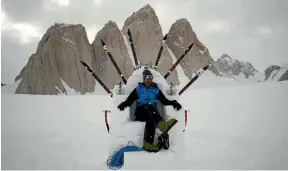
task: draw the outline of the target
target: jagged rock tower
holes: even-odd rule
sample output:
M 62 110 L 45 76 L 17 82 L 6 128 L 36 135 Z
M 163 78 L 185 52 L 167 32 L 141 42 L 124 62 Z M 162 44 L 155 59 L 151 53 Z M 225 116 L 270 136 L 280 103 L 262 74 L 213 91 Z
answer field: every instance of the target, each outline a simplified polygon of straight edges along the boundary
M 124 25 L 122 29 L 122 32 L 128 39 L 127 30 L 130 29 L 132 34 L 133 40 L 135 45 L 135 49 L 137 56 L 139 62 L 144 64 L 155 63 L 158 52 L 161 45 L 161 42 L 164 36 L 157 16 L 154 10 L 150 5 L 147 5 L 142 8 L 130 16 L 125 20 Z M 165 47 L 162 54 L 157 70 L 164 76 L 169 70 L 173 65 L 171 56 Z M 166 79 L 168 83 L 173 82 L 178 86 L 179 82 L 178 76 L 176 70 L 174 70 L 167 79 Z
M 49 28 L 42 38 L 35 53 L 31 55 L 27 64 L 16 78 L 16 81 L 21 78 L 21 81 L 15 93 L 28 94 L 51 94 L 65 93 L 66 91 L 63 85 L 64 82 L 76 91 L 82 94 L 86 92 L 94 92 L 95 82 L 93 78 L 80 63 L 81 59 L 91 66 L 92 56 L 93 53 L 89 44 L 85 29 L 81 24 L 74 25 L 55 24 Z
M 120 30 L 115 22 L 109 21 L 97 34 L 92 44 L 94 54 L 93 59 L 92 66 L 100 78 L 105 84 L 109 88 L 114 88 L 114 85 L 120 83 L 121 79 L 120 75 L 117 73 L 116 69 L 101 45 L 101 39 L 103 39 L 106 44 L 108 49 L 112 54 L 114 59 L 121 71 L 125 78 L 129 78 L 134 70 L 132 61 L 130 57 L 122 35 Z
M 192 73 L 193 69 L 197 70 L 214 61 L 210 54 L 208 49 L 199 41 L 196 35 L 187 19 L 183 18 L 182 18 L 173 23 L 169 31 L 167 40 L 167 44 L 177 58 L 179 58 L 183 52 L 190 44 L 194 42 L 194 44 L 193 48 L 189 51 L 187 55 L 182 61 L 180 64 L 186 76 L 190 79 L 192 79 Z M 218 70 L 214 67 L 210 67 L 209 70 L 210 70 L 216 74 L 218 74 Z
M 112 88 L 121 81 L 122 81 L 113 64 L 101 45 L 101 38 L 105 42 L 115 61 L 123 74 L 126 78 L 130 77 L 133 71 L 133 56 L 130 52 L 130 47 L 128 43 L 129 37 L 126 30 L 130 29 L 135 47 L 138 62 L 144 64 L 150 64 L 154 65 L 164 36 L 157 16 L 153 8 L 149 5 L 145 5 L 144 7 L 134 13 L 125 20 L 122 30 L 120 30 L 115 22 L 109 20 L 97 34 L 92 44 L 89 44 L 85 29 L 81 24 L 55 24 L 49 28 L 42 38 L 38 45 L 36 52 L 30 56 L 27 64 L 16 78 L 16 81 L 22 79 L 15 93 L 30 94 L 42 94 L 53 95 L 66 92 L 64 84 L 67 84 L 72 89 L 81 94 L 90 93 L 94 92 L 97 83 L 88 71 L 84 68 L 80 62 L 82 60 L 88 64 L 100 78 L 108 88 Z M 167 43 L 163 50 L 157 69 L 164 76 L 173 65 L 172 54 L 178 59 L 182 54 L 192 42 L 196 43 L 180 64 L 188 78 L 191 79 L 193 69 L 197 70 L 208 64 L 214 62 L 207 48 L 199 41 L 190 24 L 186 19 L 178 19 L 171 27 L 168 34 Z M 176 85 L 179 85 L 178 73 L 175 68 L 167 79 L 168 83 L 172 82 Z M 216 74 L 220 74 L 216 68 L 212 67 L 209 69 Z

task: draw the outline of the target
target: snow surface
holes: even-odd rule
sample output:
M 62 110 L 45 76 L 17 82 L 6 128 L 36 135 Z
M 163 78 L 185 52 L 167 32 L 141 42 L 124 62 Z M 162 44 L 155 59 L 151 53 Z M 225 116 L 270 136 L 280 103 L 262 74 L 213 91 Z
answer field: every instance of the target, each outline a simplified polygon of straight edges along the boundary
M 136 67 L 135 64 L 135 63 L 132 50 L 128 39 L 125 35 L 121 33 L 122 37 L 123 37 L 124 43 L 126 47 L 130 58 L 132 62 L 134 67 Z
M 155 154 L 150 154 L 142 152 L 126 153 L 123 169 L 166 169 L 170 167 L 177 169 L 278 169 L 288 169 L 288 136 L 287 132 L 288 128 L 287 121 L 288 82 L 269 82 L 258 84 L 243 85 L 218 88 L 188 90 L 181 96 L 180 101 L 183 107 L 191 110 L 188 115 L 188 123 L 185 133 L 185 142 L 185 160 L 175 162 L 170 150 Z M 109 138 L 104 121 L 103 109 L 110 109 L 113 104 L 112 100 L 108 95 L 70 96 L 53 96 L 2 94 L 2 169 L 35 169 L 39 170 L 50 169 L 56 170 L 61 169 L 107 169 L 105 160 L 108 158 Z
M 17 80 L 17 81 L 10 84 L 6 84 L 5 86 L 1 86 L 1 92 L 3 93 L 10 94 L 14 94 L 16 90 L 22 79 L 21 79 Z

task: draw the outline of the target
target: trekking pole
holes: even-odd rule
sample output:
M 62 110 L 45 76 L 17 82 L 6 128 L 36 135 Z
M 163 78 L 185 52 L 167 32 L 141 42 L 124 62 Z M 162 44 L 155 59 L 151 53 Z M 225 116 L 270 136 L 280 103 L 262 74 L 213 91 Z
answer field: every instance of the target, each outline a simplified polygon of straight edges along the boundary
M 107 118 L 107 113 L 108 113 L 112 112 L 109 110 L 105 110 L 103 111 L 104 113 L 105 122 L 108 133 L 109 135 L 109 130 L 110 130 Z
M 184 112 L 184 116 L 185 124 L 183 132 L 185 132 L 188 118 L 187 114 L 188 113 L 186 112 L 190 110 L 186 110 Z

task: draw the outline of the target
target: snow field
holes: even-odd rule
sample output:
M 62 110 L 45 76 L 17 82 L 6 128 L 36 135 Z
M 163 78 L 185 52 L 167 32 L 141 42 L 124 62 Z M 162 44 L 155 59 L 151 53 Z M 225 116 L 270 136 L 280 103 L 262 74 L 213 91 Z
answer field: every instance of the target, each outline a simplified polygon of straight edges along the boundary
M 180 102 L 184 108 L 189 108 L 187 129 L 184 134 L 185 158 L 182 162 L 171 162 L 175 157 L 170 155 L 172 151 L 164 151 L 158 154 L 136 153 L 126 153 L 123 169 L 135 168 L 142 169 L 149 168 L 158 169 L 170 167 L 185 169 L 288 169 L 288 163 L 288 143 L 287 124 L 288 118 L 286 105 L 288 100 L 288 81 L 257 84 L 194 90 L 187 90 L 180 98 Z M 109 153 L 111 135 L 107 135 L 103 110 L 110 109 L 113 104 L 111 97 L 105 95 L 69 96 L 55 96 L 23 95 L 2 94 L 2 169 L 23 169 L 28 170 L 35 169 L 39 170 L 48 169 L 107 169 L 106 163 Z M 152 159 L 157 164 L 151 164 Z M 110 116 L 107 120 L 112 122 Z M 142 126 L 138 124 L 140 131 Z

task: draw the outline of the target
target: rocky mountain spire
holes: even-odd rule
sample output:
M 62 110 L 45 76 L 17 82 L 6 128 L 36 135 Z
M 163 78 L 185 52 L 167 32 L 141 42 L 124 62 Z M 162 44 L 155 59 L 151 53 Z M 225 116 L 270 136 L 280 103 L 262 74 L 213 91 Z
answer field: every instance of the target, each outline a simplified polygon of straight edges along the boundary
M 61 93 L 65 93 L 66 91 L 63 85 L 63 82 L 71 88 L 75 89 L 76 92 L 83 94 L 87 92 L 94 92 L 95 82 L 93 78 L 80 63 L 80 59 L 91 65 L 92 53 L 85 29 L 81 24 L 73 25 L 60 24 L 56 23 L 47 30 L 38 45 L 36 53 L 32 54 L 26 66 L 22 69 L 21 73 L 17 76 L 16 80 L 21 79 L 21 81 L 15 93 L 30 94 L 58 94 L 61 90 Z
M 92 44 L 93 49 L 94 53 L 92 65 L 97 74 L 100 78 L 105 84 L 109 88 L 114 88 L 114 85 L 119 83 L 121 80 L 121 78 L 117 72 L 113 64 L 101 45 L 101 39 L 103 39 L 107 46 L 107 47 L 121 71 L 125 78 L 128 78 L 132 74 L 134 66 L 130 57 L 122 35 L 120 30 L 115 22 L 109 21 L 97 34 Z
M 138 62 L 145 64 L 155 64 L 156 59 L 164 36 L 157 16 L 153 8 L 149 5 L 146 5 L 126 18 L 122 29 L 120 30 L 115 22 L 110 21 L 104 25 L 102 29 L 98 32 L 92 44 L 89 43 L 85 29 L 81 24 L 61 24 L 57 23 L 51 26 L 43 36 L 38 45 L 36 52 L 32 55 L 15 80 L 21 80 L 15 93 L 34 94 L 57 94 L 66 92 L 64 84 L 66 84 L 77 92 L 84 94 L 90 92 L 94 92 L 97 83 L 87 70 L 80 63 L 81 60 L 85 61 L 94 71 L 106 85 L 108 88 L 112 88 L 121 81 L 122 81 L 113 64 L 101 45 L 101 39 L 103 39 L 122 73 L 128 79 L 134 70 L 133 57 L 129 48 L 127 30 L 130 29 L 132 35 Z M 191 79 L 193 70 L 197 70 L 208 64 L 214 62 L 208 50 L 198 39 L 189 22 L 184 17 L 174 22 L 169 30 L 168 37 L 162 53 L 157 70 L 164 76 L 173 65 L 172 55 L 178 58 L 183 54 L 185 49 L 194 41 L 195 45 L 180 64 L 184 71 L 187 77 Z M 173 82 L 175 85 L 179 85 L 179 80 L 177 70 L 175 69 L 166 80 L 168 83 Z M 210 70 L 218 76 L 219 70 L 211 66 Z
M 135 49 L 137 56 L 139 62 L 144 64 L 155 63 L 158 52 L 161 45 L 161 42 L 164 36 L 157 16 L 154 10 L 150 5 L 147 5 L 142 8 L 136 12 L 135 12 L 125 20 L 124 25 L 122 29 L 122 33 L 128 38 L 127 34 L 127 30 L 130 28 L 133 39 L 135 45 Z M 164 49 L 157 69 L 163 76 L 167 73 L 172 66 L 173 65 L 171 56 L 168 51 L 166 47 Z M 178 71 L 174 70 L 167 79 L 168 83 L 173 82 L 177 85 L 179 82 L 177 72 Z
M 194 45 L 187 55 L 182 61 L 180 64 L 181 65 L 186 76 L 191 80 L 192 76 L 193 69 L 197 70 L 214 61 L 211 56 L 208 49 L 199 41 L 188 20 L 184 18 L 180 19 L 176 20 L 172 25 L 169 30 L 167 41 L 168 46 L 177 58 L 181 56 L 185 49 L 187 49 L 190 44 L 194 42 Z M 215 74 L 219 74 L 215 67 L 211 67 L 210 70 L 212 70 Z
M 229 55 L 225 54 L 223 54 L 219 59 L 218 57 L 217 63 L 219 67 L 219 68 L 222 72 L 230 74 L 235 76 L 241 74 L 245 75 L 246 79 L 247 78 L 251 76 L 253 76 L 258 72 L 250 62 L 248 62 L 232 59 Z

